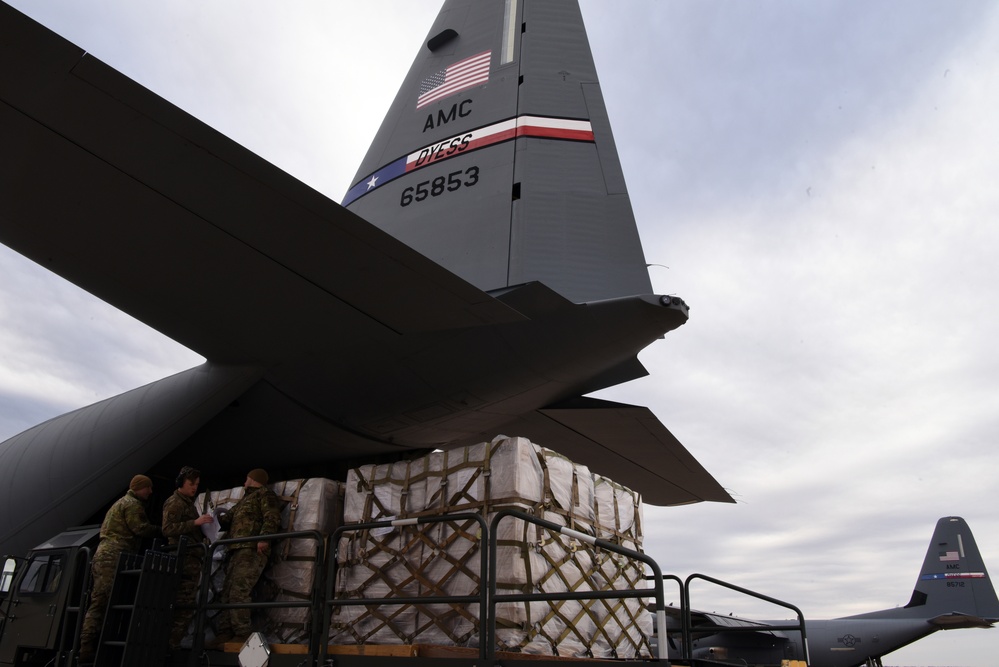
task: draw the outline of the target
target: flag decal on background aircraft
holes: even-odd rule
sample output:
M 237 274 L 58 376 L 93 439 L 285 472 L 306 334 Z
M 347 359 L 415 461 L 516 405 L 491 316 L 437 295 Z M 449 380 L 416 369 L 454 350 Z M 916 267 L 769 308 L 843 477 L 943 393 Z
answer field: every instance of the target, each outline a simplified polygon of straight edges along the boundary
M 954 572 L 950 573 L 926 574 L 921 576 L 920 579 L 925 581 L 936 580 L 965 579 L 976 579 L 985 578 L 987 575 L 983 572 L 972 572 L 962 573 Z
M 419 95 L 417 101 L 417 109 L 471 87 L 489 82 L 491 51 L 486 51 L 455 63 L 437 72 L 426 78 L 421 82 Z
M 527 115 L 502 121 L 436 142 L 395 160 L 379 169 L 352 186 L 344 198 L 342 205 L 347 206 L 362 196 L 393 180 L 410 172 L 459 155 L 521 137 L 529 137 L 567 141 L 594 142 L 594 136 L 590 122 L 586 120 L 554 118 Z
M 944 552 L 940 552 L 939 559 L 941 562 L 950 562 L 959 560 L 959 556 L 958 552 L 954 551 L 948 551 Z

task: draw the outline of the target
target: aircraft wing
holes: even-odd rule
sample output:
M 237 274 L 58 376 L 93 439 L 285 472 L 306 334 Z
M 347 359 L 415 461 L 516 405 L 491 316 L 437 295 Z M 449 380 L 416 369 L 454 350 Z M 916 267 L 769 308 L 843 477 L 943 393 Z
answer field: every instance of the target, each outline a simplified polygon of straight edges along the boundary
M 0 166 L 0 241 L 206 357 L 218 362 L 255 360 L 270 366 L 286 356 L 318 347 L 348 347 L 356 340 L 372 341 L 405 333 L 523 320 L 519 313 L 474 287 L 10 7 L 0 3 L 0 25 L 5 36 L 0 45 L 0 116 L 3 156 Z
M 722 661 L 752 656 L 752 664 L 776 664 L 786 655 L 788 643 L 792 641 L 783 630 L 773 628 L 767 623 L 701 611 L 690 610 L 690 635 L 694 657 Z M 684 653 L 680 644 L 682 623 L 680 608 L 669 606 L 666 611 L 668 651 L 671 658 L 678 658 Z
M 705 635 L 713 634 L 720 629 L 728 630 L 737 629 L 748 631 L 752 634 L 761 633 L 769 637 L 785 637 L 784 631 L 772 629 L 770 623 L 750 620 L 732 616 L 721 615 L 712 613 L 691 611 L 693 632 Z

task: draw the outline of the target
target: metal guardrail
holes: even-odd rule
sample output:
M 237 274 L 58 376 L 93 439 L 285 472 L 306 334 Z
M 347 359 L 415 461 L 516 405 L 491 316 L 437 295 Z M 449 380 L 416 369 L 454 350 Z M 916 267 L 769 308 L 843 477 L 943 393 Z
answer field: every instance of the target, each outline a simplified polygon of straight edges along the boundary
M 210 564 L 214 553 L 218 548 L 240 543 L 265 541 L 270 542 L 287 539 L 299 538 L 314 539 L 317 545 L 316 560 L 317 564 L 322 564 L 326 559 L 324 536 L 318 531 L 313 530 L 217 540 L 205 548 L 206 554 L 202 569 L 199 602 L 195 616 L 194 644 L 191 652 L 192 660 L 199 656 L 203 648 L 205 624 L 208 610 L 287 608 L 311 608 L 310 652 L 316 649 L 315 643 L 321 640 L 325 648 L 325 633 L 318 624 L 321 613 L 321 577 L 314 577 L 310 599 L 306 601 L 255 602 L 239 604 L 213 602 L 207 604 L 209 584 L 212 578 Z
M 211 603 L 199 605 L 195 625 L 195 654 L 200 653 L 206 613 L 210 609 L 312 607 L 313 630 L 310 634 L 309 653 L 316 657 L 315 664 L 325 664 L 328 656 L 327 633 L 334 607 L 355 606 L 457 603 L 478 604 L 483 619 L 478 655 L 481 660 L 496 661 L 496 605 L 502 602 L 643 598 L 654 597 L 657 620 L 657 640 L 660 654 L 665 650 L 665 627 L 664 579 L 675 581 L 680 588 L 682 601 L 684 583 L 674 575 L 663 575 L 657 563 L 647 555 L 517 510 L 508 509 L 497 512 L 489 526 L 479 513 L 463 513 L 343 525 L 330 536 L 332 547 L 327 555 L 325 577 L 314 577 L 312 602 L 291 601 L 232 604 Z M 478 522 L 483 540 L 489 547 L 480 550 L 480 572 L 489 574 L 480 577 L 478 594 L 458 596 L 405 596 L 381 598 L 376 601 L 368 599 L 337 599 L 334 590 L 338 569 L 339 543 L 342 535 L 349 532 L 468 520 Z M 654 582 L 653 589 L 586 591 L 558 593 L 497 594 L 496 573 L 498 541 L 496 537 L 498 523 L 509 516 L 538 525 L 552 532 L 576 539 L 586 544 L 642 562 L 654 573 L 649 579 Z M 206 550 L 210 553 L 229 544 L 311 536 L 322 544 L 322 538 L 314 531 L 216 541 Z M 202 571 L 201 600 L 207 599 L 209 575 L 207 571 Z
M 342 606 L 373 606 L 453 603 L 478 604 L 482 620 L 478 659 L 496 663 L 497 604 L 505 602 L 519 602 L 598 599 L 653 598 L 656 623 L 657 660 L 668 659 L 668 635 L 677 633 L 667 629 L 664 589 L 664 580 L 677 583 L 680 595 L 681 639 L 679 660 L 690 661 L 693 655 L 690 589 L 693 581 L 702 580 L 792 610 L 798 618 L 798 624 L 766 626 L 766 630 L 800 631 L 806 664 L 809 659 L 804 617 L 798 608 L 786 602 L 701 574 L 692 574 L 685 581 L 674 575 L 664 575 L 655 560 L 645 554 L 515 509 L 505 509 L 495 512 L 490 524 L 478 513 L 463 513 L 343 525 L 331 535 L 328 550 L 321 534 L 316 530 L 219 540 L 204 548 L 205 564 L 218 548 L 245 542 L 272 541 L 294 538 L 311 538 L 317 541 L 316 561 L 319 568 L 313 582 L 310 600 L 246 603 L 242 604 L 198 603 L 195 618 L 193 656 L 201 655 L 207 611 L 241 608 L 311 608 L 309 654 L 314 657 L 313 665 L 325 665 L 328 657 L 328 630 L 334 608 Z M 480 577 L 478 594 L 457 596 L 400 596 L 375 599 L 359 598 L 339 599 L 333 594 L 337 576 L 340 539 L 345 533 L 386 528 L 401 528 L 425 524 L 470 520 L 480 524 L 480 542 L 487 542 L 487 548 L 480 549 L 480 573 L 489 573 Z M 498 524 L 510 517 L 540 526 L 553 533 L 576 539 L 583 543 L 644 563 L 653 574 L 645 579 L 654 583 L 651 589 L 581 591 L 549 593 L 499 594 L 497 590 Z M 758 632 L 760 627 L 700 626 L 696 630 L 721 633 L 740 632 Z M 210 577 L 210 566 L 202 569 L 200 600 L 207 600 Z
M 685 658 L 689 659 L 693 653 L 691 633 L 691 626 L 690 585 L 694 580 L 699 579 L 785 608 L 794 612 L 799 620 L 797 625 L 785 625 L 747 626 L 740 627 L 722 626 L 698 626 L 698 632 L 732 633 L 770 631 L 796 631 L 800 632 L 806 666 L 810 662 L 804 616 L 797 607 L 789 603 L 723 581 L 706 575 L 695 573 L 688 577 L 682 590 L 684 596 L 683 607 L 683 642 Z

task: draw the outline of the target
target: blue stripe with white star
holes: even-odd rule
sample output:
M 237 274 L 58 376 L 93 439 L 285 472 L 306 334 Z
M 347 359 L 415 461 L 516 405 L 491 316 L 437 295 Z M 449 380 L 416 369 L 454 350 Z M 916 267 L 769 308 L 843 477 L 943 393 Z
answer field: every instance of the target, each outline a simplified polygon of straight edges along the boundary
M 403 156 L 395 161 L 379 169 L 366 179 L 361 181 L 348 190 L 342 202 L 342 206 L 347 206 L 365 194 L 396 178 L 400 177 L 406 173 L 407 156 Z
M 935 580 L 963 579 L 974 578 L 985 578 L 985 573 L 981 572 L 955 573 L 934 573 L 921 575 L 920 580 L 926 581 Z

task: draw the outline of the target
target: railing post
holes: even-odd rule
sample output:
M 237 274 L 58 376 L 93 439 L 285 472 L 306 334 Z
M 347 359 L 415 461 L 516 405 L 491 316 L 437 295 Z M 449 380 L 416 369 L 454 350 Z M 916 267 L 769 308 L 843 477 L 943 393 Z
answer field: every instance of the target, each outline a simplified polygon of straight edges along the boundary
M 678 584 L 679 592 L 681 631 L 681 641 L 680 658 L 685 660 L 690 658 L 685 652 L 684 638 L 689 634 L 689 630 L 685 630 L 683 624 L 685 604 L 684 594 L 685 588 L 683 580 L 677 575 L 662 575 L 663 581 L 670 580 Z M 669 634 L 668 630 L 662 630 L 668 625 L 666 622 L 666 612 L 664 608 L 661 612 L 657 612 L 656 624 L 657 630 L 657 643 L 658 653 L 657 658 L 662 659 L 668 659 L 668 646 L 665 650 L 665 655 L 663 638 L 668 641 Z M 654 577 L 645 577 L 649 580 L 654 580 Z
M 805 621 L 803 614 L 797 607 L 789 603 L 723 581 L 706 575 L 696 573 L 689 575 L 686 581 L 687 609 L 687 626 L 690 627 L 690 585 L 693 580 L 701 579 L 743 594 L 752 597 L 786 608 L 794 612 L 799 620 L 797 625 L 779 625 L 761 626 L 750 631 L 758 631 L 762 628 L 766 630 L 786 630 L 799 632 L 802 640 L 802 649 L 806 665 L 810 663 Z M 718 627 L 716 632 L 721 633 L 727 632 L 731 633 L 750 630 L 743 630 L 734 628 Z M 692 656 L 692 639 L 689 652 Z

